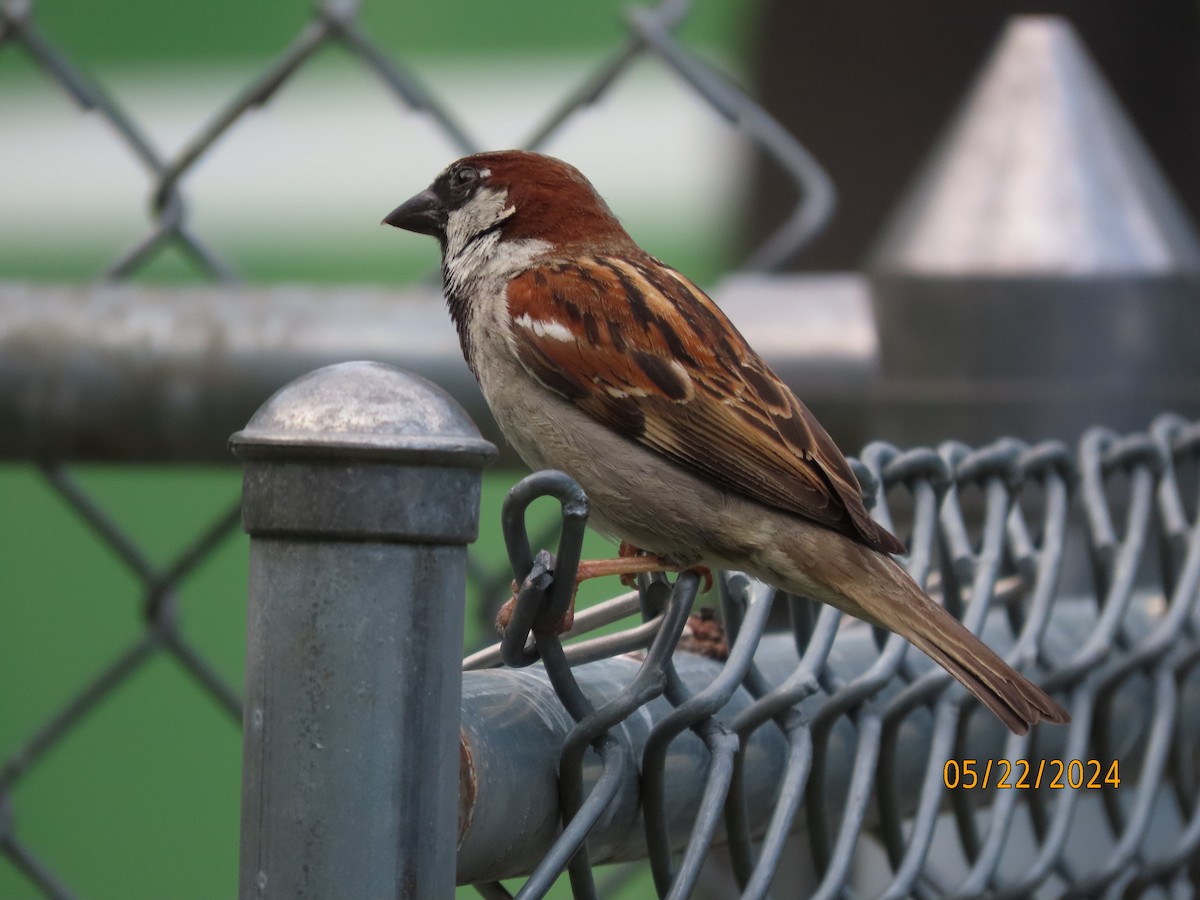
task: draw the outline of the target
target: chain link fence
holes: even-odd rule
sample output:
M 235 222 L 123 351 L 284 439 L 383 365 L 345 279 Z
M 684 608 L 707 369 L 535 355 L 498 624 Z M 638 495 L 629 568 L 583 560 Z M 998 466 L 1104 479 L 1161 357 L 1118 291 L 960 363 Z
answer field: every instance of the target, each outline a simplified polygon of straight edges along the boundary
M 504 661 L 520 667 L 540 657 L 546 677 L 574 721 L 560 748 L 558 807 L 565 829 L 547 848 L 518 896 L 540 897 L 564 869 L 577 896 L 597 896 L 589 845 L 613 855 L 610 817 L 622 782 L 636 782 L 655 885 L 661 896 L 689 896 L 715 841 L 727 842 L 737 890 L 744 897 L 765 897 L 792 831 L 802 831 L 815 871 L 810 897 L 857 895 L 855 860 L 866 834 L 881 842 L 887 857 L 879 897 L 1141 896 L 1151 889 L 1187 892 L 1194 883 L 1200 825 L 1194 730 L 1200 554 L 1197 484 L 1200 425 L 1164 415 L 1146 435 L 1091 429 L 1075 455 L 1057 441 L 1031 446 L 1010 439 L 976 450 L 952 442 L 932 451 L 871 444 L 857 467 L 879 520 L 909 536 L 909 570 L 1020 669 L 1064 697 L 1073 719 L 1068 728 L 1038 728 L 1028 735 L 1006 734 L 946 673 L 911 654 L 904 639 L 841 622 L 841 613 L 726 573 L 721 580 L 720 617 L 693 611 L 698 578 L 686 573 L 673 586 L 644 580 L 639 594 L 611 601 L 615 616 L 640 612 L 644 627 L 567 645 L 535 623 L 554 620 L 553 583 L 572 582 L 586 500 L 570 480 L 551 472 L 529 477 L 514 489 L 504 518 L 514 570 L 522 578 L 514 628 L 499 647 L 467 659 L 468 670 Z M 521 525 L 521 511 L 534 495 L 556 496 L 565 509 L 558 569 L 549 554 L 533 558 Z M 581 688 L 583 662 L 642 647 L 641 664 L 622 691 L 597 698 Z M 670 789 L 667 760 L 675 741 L 690 730 L 707 752 L 690 751 L 700 782 Z M 687 685 L 676 670 L 678 648 L 723 661 L 702 689 Z M 635 740 L 624 725 L 660 694 L 670 703 Z M 788 612 L 787 651 L 766 628 L 773 603 Z M 771 767 L 775 790 L 749 787 L 748 764 Z M 750 747 L 763 729 L 783 737 L 771 753 Z M 1069 574 L 1085 551 L 1091 576 L 1072 579 Z M 480 889 L 486 897 L 508 895 L 494 882 Z
M 328 0 L 317 5 L 312 20 L 258 76 L 235 95 L 188 140 L 173 159 L 156 150 L 146 131 L 102 85 L 90 78 L 37 27 L 33 0 L 6 0 L 0 7 L 0 52 L 14 45 L 23 48 L 47 77 L 52 80 L 84 111 L 104 119 L 150 178 L 152 225 L 146 235 L 108 266 L 103 275 L 111 280 L 134 276 L 170 247 L 179 248 L 209 279 L 234 280 L 237 272 L 192 228 L 183 190 L 185 179 L 227 133 L 252 112 L 268 104 L 274 95 L 328 47 L 336 44 L 376 77 L 407 111 L 422 113 L 433 121 L 451 146 L 464 155 L 481 149 L 452 112 L 410 69 L 384 52 L 360 25 L 358 0 Z M 832 213 L 835 192 L 827 176 L 810 154 L 734 83 L 672 36 L 689 11 L 688 0 L 667 0 L 652 8 L 631 8 L 627 14 L 627 41 L 547 114 L 522 145 L 537 150 L 563 129 L 575 114 L 601 100 L 641 58 L 649 56 L 683 80 L 698 102 L 708 106 L 779 164 L 798 194 L 796 206 L 783 225 L 756 250 L 744 268 L 768 269 L 781 263 L 815 234 Z
M 565 644 L 533 627 L 467 659 L 463 694 L 479 690 L 503 659 L 506 675 L 550 687 L 572 722 L 545 745 L 556 761 L 557 794 L 534 811 L 563 827 L 515 837 L 506 854 L 469 828 L 460 835 L 460 879 L 488 897 L 508 896 L 519 876 L 521 896 L 542 896 L 565 871 L 575 896 L 613 896 L 639 869 L 592 867 L 648 857 L 653 885 L 662 896 L 765 896 L 786 857 L 799 849 L 812 861 L 808 876 L 792 879 L 822 897 L 881 891 L 884 896 L 1096 896 L 1116 885 L 1129 896 L 1196 883 L 1200 820 L 1195 707 L 1200 530 L 1196 507 L 1200 427 L 1164 417 L 1145 435 L 1089 431 L 1076 455 L 1060 444 L 1028 446 L 1009 441 L 973 451 L 960 445 L 904 452 L 879 443 L 866 448 L 858 470 L 880 520 L 909 537 L 912 572 L 1020 668 L 1067 699 L 1072 726 L 1006 738 L 961 689 L 896 637 L 879 634 L 801 598 L 780 597 L 734 573 L 719 578 L 719 611 L 696 610 L 696 579 L 644 579 L 639 590 L 579 614 L 574 633 L 589 636 Z M 134 277 L 167 251 L 180 250 L 207 280 L 236 281 L 239 273 L 193 225 L 187 178 L 229 131 L 334 44 L 348 52 L 409 110 L 425 114 L 463 153 L 480 149 L 449 106 L 370 36 L 351 0 L 321 2 L 304 28 L 173 155 L 162 154 L 139 121 L 40 27 L 32 0 L 0 0 L 0 53 L 21 52 L 82 109 L 106 123 L 145 172 L 152 199 L 147 232 L 98 274 L 109 281 Z M 239 528 L 237 507 L 196 525 L 193 540 L 167 564 L 157 564 L 65 463 L 39 461 L 42 478 L 136 580 L 143 631 L 20 741 L 0 765 L 0 852 L 34 892 L 51 898 L 79 896 L 21 828 L 20 786 L 140 670 L 166 654 L 236 723 L 241 723 L 241 696 L 190 638 L 179 616 L 179 587 Z M 798 199 L 790 218 L 754 252 L 746 268 L 771 269 L 805 243 L 830 215 L 835 192 L 810 154 L 728 79 L 673 36 L 690 5 L 668 0 L 627 14 L 624 43 L 545 115 L 524 144 L 537 149 L 620 82 L 636 60 L 648 57 L 679 77 L 699 103 L 714 110 L 782 166 Z M 516 620 L 536 624 L 556 575 L 562 584 L 579 558 L 584 508 L 573 484 L 542 474 L 519 484 L 503 520 L 513 572 L 469 562 L 475 592 L 491 601 L 503 595 L 514 572 L 521 587 Z M 1060 763 L 1064 791 L 1045 784 L 1038 790 L 965 789 L 965 779 L 1017 759 Z M 564 500 L 564 519 L 525 531 L 523 508 L 541 494 Z M 1103 765 L 1097 790 L 1076 787 L 1075 761 Z M 862 866 L 863 846 L 880 849 L 874 870 Z M 552 542 L 561 533 L 556 558 L 532 553 Z M 621 689 L 600 688 L 609 666 Z M 513 783 L 513 803 L 535 803 Z

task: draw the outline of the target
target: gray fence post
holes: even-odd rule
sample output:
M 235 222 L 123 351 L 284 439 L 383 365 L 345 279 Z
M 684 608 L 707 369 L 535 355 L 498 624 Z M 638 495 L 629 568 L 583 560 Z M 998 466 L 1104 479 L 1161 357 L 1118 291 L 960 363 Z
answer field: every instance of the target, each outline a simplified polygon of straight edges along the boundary
M 317 370 L 289 384 L 266 402 L 230 444 L 244 464 L 244 527 L 251 536 L 239 891 L 240 898 L 415 898 L 451 896 L 455 881 L 462 636 L 467 544 L 477 536 L 481 470 L 496 454 L 454 400 L 432 384 L 397 369 L 374 363 L 347 363 Z

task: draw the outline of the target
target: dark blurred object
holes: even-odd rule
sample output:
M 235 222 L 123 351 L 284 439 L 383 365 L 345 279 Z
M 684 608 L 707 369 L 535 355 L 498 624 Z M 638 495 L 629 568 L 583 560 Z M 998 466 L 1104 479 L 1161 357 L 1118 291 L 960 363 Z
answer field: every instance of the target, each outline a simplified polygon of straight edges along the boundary
M 1200 219 L 1200 46 L 1200 5 L 1193 0 L 1142 0 L 1136 3 L 1063 2 L 1027 3 L 992 0 L 906 0 L 902 2 L 823 0 L 769 0 L 762 4 L 754 62 L 757 68 L 753 93 L 826 166 L 838 190 L 839 204 L 830 227 L 794 259 L 794 267 L 810 271 L 859 268 L 897 202 L 962 100 L 1010 16 L 1022 13 L 1057 13 L 1069 18 L 1195 221 Z M 783 220 L 794 198 L 779 195 L 779 175 L 760 160 L 754 175 L 747 227 L 747 247 L 754 247 Z
M 854 236 L 854 253 L 844 264 L 867 269 L 880 351 L 879 378 L 859 399 L 859 415 L 873 435 L 904 445 L 928 443 L 949 432 L 973 444 L 1004 435 L 1074 439 L 1090 422 L 1102 421 L 1119 430 L 1139 429 L 1160 410 L 1200 415 L 1200 242 L 1182 204 L 1072 24 L 1060 15 L 1014 15 L 956 85 L 954 109 L 938 110 L 936 133 L 922 137 L 918 163 L 903 174 L 903 198 L 875 196 L 869 233 Z M 878 124 L 878 134 L 860 136 L 859 152 L 882 170 L 897 163 L 897 146 L 914 135 L 899 119 L 928 113 L 930 105 L 915 97 L 892 97 L 894 124 L 844 108 L 842 119 Z M 800 134 L 831 169 L 848 207 L 863 190 L 859 175 L 836 171 L 847 159 L 816 145 L 820 138 L 802 130 Z M 960 49 L 948 38 L 921 58 L 927 62 Z M 858 44 L 857 33 L 827 33 L 829 43 Z M 856 26 L 872 35 L 880 23 L 863 15 Z M 820 247 L 833 245 L 836 234 L 813 245 L 812 257 L 824 260 Z M 936 32 L 957 37 L 952 14 Z M 887 88 L 863 74 L 871 89 L 888 94 Z M 796 94 L 823 94 L 817 85 Z

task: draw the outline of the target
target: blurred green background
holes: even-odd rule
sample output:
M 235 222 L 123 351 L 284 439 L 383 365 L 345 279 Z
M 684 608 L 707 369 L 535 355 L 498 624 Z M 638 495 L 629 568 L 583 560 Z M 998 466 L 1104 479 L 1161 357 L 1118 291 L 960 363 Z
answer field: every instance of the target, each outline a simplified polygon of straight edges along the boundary
M 198 232 L 249 281 L 393 282 L 429 271 L 436 257 L 432 242 L 400 241 L 377 226 L 381 217 L 460 153 L 423 115 L 410 113 L 344 46 L 327 45 L 286 82 L 263 109 L 248 112 L 183 180 L 190 221 Z M 0 171 L 0 241 L 6 278 L 89 279 L 145 234 L 153 181 L 104 122 L 80 114 L 72 100 L 34 65 L 25 49 L 10 42 L 0 50 L 0 152 L 7 163 Z M 118 0 L 103 4 L 37 3 L 34 22 L 55 47 L 119 103 L 168 159 L 285 50 L 311 19 L 312 0 L 159 4 L 143 0 Z M 367 1 L 360 20 L 373 41 L 442 100 L 482 149 L 515 145 L 623 42 L 622 4 L 609 0 L 566 8 L 546 0 L 517 4 L 397 4 Z M 563 136 L 545 147 L 583 166 L 631 228 L 653 251 L 704 280 L 722 272 L 731 256 L 727 227 L 711 200 L 678 180 L 695 173 L 680 168 L 681 155 L 711 163 L 708 191 L 744 190 L 739 171 L 713 139 L 735 140 L 735 133 L 673 77 L 649 62 L 639 64 L 595 110 L 576 116 Z M 682 39 L 730 72 L 739 73 L 752 5 L 723 0 L 701 0 L 678 32 Z M 137 280 L 176 281 L 195 277 L 187 260 L 171 249 L 138 273 Z M 669 195 L 642 188 L 665 182 L 676 189 Z
M 68 888 L 85 898 L 215 898 L 236 894 L 241 737 L 229 718 L 169 656 L 159 654 L 127 681 L 32 770 L 11 793 L 15 834 Z M 0 760 L 8 760 L 48 718 L 143 634 L 143 598 L 138 581 L 51 488 L 35 464 L 0 465 L 0 545 L 4 597 L 0 619 Z M 166 158 L 302 31 L 313 12 L 310 0 L 113 1 L 101 4 L 35 2 L 34 25 L 57 49 L 146 125 Z M 23 46 L 0 44 L 0 199 L 0 279 L 59 281 L 90 280 L 149 229 L 145 208 L 152 181 L 134 165 L 139 192 L 125 192 L 113 209 L 66 189 L 29 194 L 31 175 L 53 187 L 79 177 L 104 181 L 103 153 L 130 165 L 127 152 L 94 117 L 85 117 L 33 63 Z M 495 60 L 507 71 L 570 59 L 589 65 L 620 44 L 624 32 L 619 2 L 483 4 L 460 1 L 406 5 L 367 1 L 361 19 L 371 37 L 395 58 L 411 63 L 436 92 L 438 72 L 486 72 Z M 198 230 L 252 282 L 395 283 L 429 274 L 437 265 L 433 243 L 399 240 L 376 225 L 380 215 L 437 171 L 405 169 L 407 139 L 400 130 L 392 152 L 400 172 L 393 184 L 346 189 L 364 204 L 327 213 L 319 196 L 310 210 L 284 210 L 283 239 L 271 227 L 238 228 L 239 208 L 207 219 L 199 170 L 193 202 Z M 70 471 L 155 563 L 164 566 L 236 501 L 241 479 L 235 467 L 212 469 L 81 465 Z M 179 598 L 184 632 L 229 683 L 242 688 L 247 542 L 239 532 L 226 540 L 184 583 Z M 671 217 L 650 201 L 645 209 L 619 209 L 633 233 L 652 251 L 708 282 L 728 266 L 734 241 L 722 216 L 688 216 L 692 230 L 664 227 Z M 735 73 L 741 68 L 753 5 L 725 0 L 699 3 L 680 33 L 686 42 Z M 365 98 L 381 91 L 346 52 L 332 47 L 282 92 L 321 94 L 325 84 L 360 86 Z M 504 557 L 496 526 L 503 495 L 521 472 L 492 472 L 486 480 L 480 557 L 500 565 Z M 183 283 L 201 277 L 173 250 L 139 273 L 138 280 Z M 40 896 L 7 859 L 0 855 L 0 899 Z M 356 168 L 333 143 L 328 167 L 311 172 L 314 183 Z M 240 124 L 217 149 L 237 164 Z M 182 126 L 155 126 L 152 113 L 160 109 L 185 117 Z M 181 89 L 178 111 L 162 86 L 196 84 L 196 98 Z M 385 97 L 398 130 L 415 117 Z M 591 586 L 582 601 L 618 591 L 616 582 Z M 269 122 L 279 99 L 245 125 L 247 130 Z M 467 646 L 485 639 L 469 613 Z M 645 896 L 648 881 L 630 883 L 621 896 Z M 563 97 L 576 70 L 547 88 Z M 677 87 L 665 103 L 696 105 Z M 455 88 L 470 104 L 470 82 Z M 721 172 L 733 192 L 738 174 Z M 597 541 L 588 553 L 612 552 Z

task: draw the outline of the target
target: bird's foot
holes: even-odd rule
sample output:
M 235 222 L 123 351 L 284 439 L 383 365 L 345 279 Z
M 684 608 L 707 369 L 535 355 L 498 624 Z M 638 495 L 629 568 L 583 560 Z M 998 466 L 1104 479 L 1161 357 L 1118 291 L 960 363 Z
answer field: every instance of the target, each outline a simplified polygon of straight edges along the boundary
M 494 623 L 497 633 L 504 634 L 515 610 L 520 586 L 513 580 L 512 587 L 512 597 L 504 603 L 498 612 Z M 575 595 L 573 594 L 568 608 L 564 614 L 550 623 L 546 630 L 560 636 L 570 630 L 573 625 L 575 600 Z

